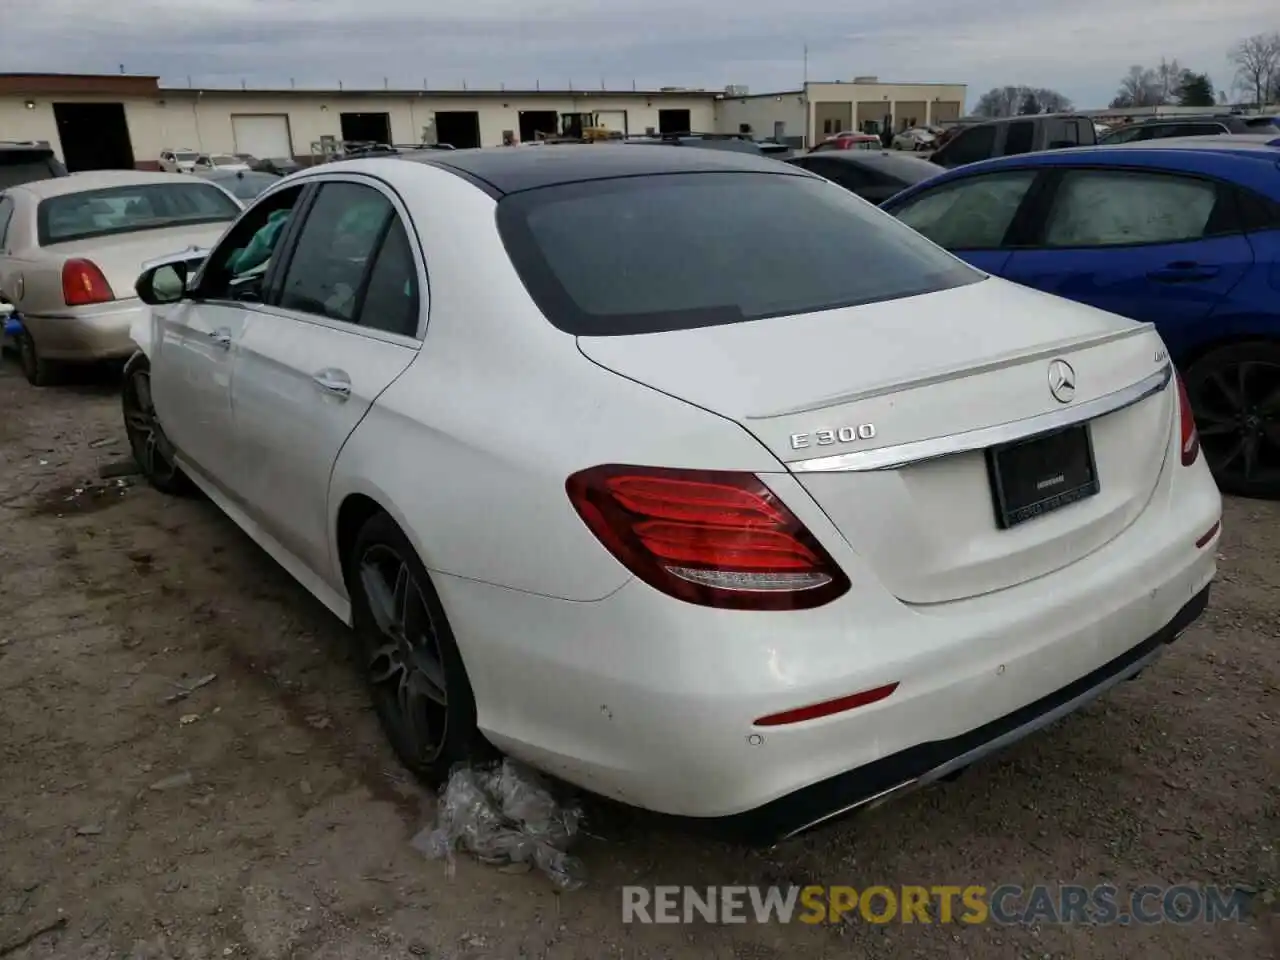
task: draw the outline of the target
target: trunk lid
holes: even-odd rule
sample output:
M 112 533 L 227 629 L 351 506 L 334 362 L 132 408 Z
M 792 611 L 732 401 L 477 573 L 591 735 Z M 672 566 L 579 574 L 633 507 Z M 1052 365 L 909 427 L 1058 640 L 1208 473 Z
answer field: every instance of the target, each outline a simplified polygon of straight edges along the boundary
M 640 336 L 578 338 L 583 354 L 609 369 L 741 423 L 785 463 L 893 594 L 910 603 L 943 602 L 993 591 L 1049 573 L 1103 546 L 1135 520 L 1149 501 L 1163 466 L 1176 411 L 1176 390 L 1162 389 L 1122 409 L 1088 421 L 1099 492 L 1006 530 L 998 526 L 986 453 L 980 447 L 916 462 L 920 449 L 900 448 L 1056 413 L 1061 416 L 1155 377 L 1168 366 L 1163 343 L 1151 327 L 993 278 L 939 293 L 842 310 Z M 876 469 L 811 470 L 810 460 L 884 450 Z M 1067 404 L 1056 400 L 1049 387 L 1049 365 L 1061 358 L 1075 368 L 1075 395 Z
M 46 254 L 65 259 L 82 258 L 92 261 L 101 269 L 117 299 L 133 298 L 135 285 L 143 263 L 191 247 L 212 247 L 231 223 L 227 222 L 179 226 L 92 238 L 49 245 L 42 249 Z

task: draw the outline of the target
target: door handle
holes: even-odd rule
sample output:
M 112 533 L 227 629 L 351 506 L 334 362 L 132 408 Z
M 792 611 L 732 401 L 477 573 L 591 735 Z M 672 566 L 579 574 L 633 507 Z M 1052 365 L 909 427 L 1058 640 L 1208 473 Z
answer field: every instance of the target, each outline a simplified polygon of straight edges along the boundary
M 335 397 L 344 400 L 349 398 L 351 393 L 351 381 L 345 371 L 327 368 L 314 374 L 312 378 L 313 382 L 318 388 Z
M 218 329 L 208 332 L 207 336 L 215 345 L 225 349 L 230 349 L 232 338 L 229 328 L 219 328 Z
M 1151 271 L 1146 275 L 1151 281 L 1166 283 L 1181 283 L 1201 281 L 1211 279 L 1219 273 L 1219 268 L 1215 266 L 1204 265 L 1191 261 L 1174 261 L 1162 268 Z

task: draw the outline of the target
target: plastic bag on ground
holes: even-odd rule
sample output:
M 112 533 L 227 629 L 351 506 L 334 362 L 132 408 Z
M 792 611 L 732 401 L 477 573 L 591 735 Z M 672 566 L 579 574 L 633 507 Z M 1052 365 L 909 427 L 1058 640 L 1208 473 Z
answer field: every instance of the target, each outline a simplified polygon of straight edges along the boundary
M 501 763 L 484 766 L 464 766 L 453 769 L 438 800 L 436 825 L 417 834 L 412 844 L 432 859 L 446 859 L 452 868 L 454 852 L 459 849 L 471 853 L 486 864 L 530 864 L 541 870 L 562 890 L 577 890 L 586 882 L 582 863 L 566 852 L 579 831 L 582 814 L 578 805 L 561 803 L 538 773 L 512 759 L 504 759 Z

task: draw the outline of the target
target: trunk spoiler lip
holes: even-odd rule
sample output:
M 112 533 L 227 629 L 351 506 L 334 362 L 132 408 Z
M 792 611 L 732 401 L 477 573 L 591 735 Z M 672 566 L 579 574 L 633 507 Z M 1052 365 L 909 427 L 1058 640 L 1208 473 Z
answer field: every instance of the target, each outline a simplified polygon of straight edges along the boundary
M 1166 359 L 1157 370 L 1128 386 L 1074 406 L 1057 409 L 1042 414 L 949 435 L 817 458 L 789 462 L 784 465 L 793 473 L 842 472 L 867 472 L 889 470 L 957 454 L 972 452 L 1058 430 L 1123 410 L 1165 390 L 1173 379 L 1173 364 Z
M 990 372 L 1021 363 L 1042 359 L 1054 358 L 1061 353 L 1099 346 L 1153 332 L 1155 324 L 1143 322 L 1118 330 L 1055 341 L 1027 350 L 1011 351 L 994 356 L 974 366 L 951 366 L 923 372 L 906 380 L 897 380 L 823 398 L 792 407 L 767 413 L 748 414 L 742 419 L 754 421 L 773 419 L 820 411 L 835 406 L 869 399 L 952 380 Z

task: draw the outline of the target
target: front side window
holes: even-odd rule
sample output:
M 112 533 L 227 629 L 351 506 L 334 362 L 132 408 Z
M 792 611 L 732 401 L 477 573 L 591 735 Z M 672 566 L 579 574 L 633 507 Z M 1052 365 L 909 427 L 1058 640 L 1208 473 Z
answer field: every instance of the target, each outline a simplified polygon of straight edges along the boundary
M 1144 127 L 1130 126 L 1108 133 L 1100 142 L 1108 145 L 1132 142 L 1140 138 L 1144 131 Z
M 1210 221 L 1218 202 L 1218 190 L 1214 183 L 1184 177 L 1119 171 L 1091 170 L 1073 170 L 1065 173 L 1058 187 L 1045 227 L 1044 244 L 1053 247 L 1068 247 L 1168 243 L 1200 238 L 1210 232 Z
M 391 202 L 376 189 L 360 184 L 341 182 L 324 183 L 303 224 L 286 272 L 280 298 L 281 307 L 347 322 L 355 322 L 361 284 L 376 252 L 384 239 L 389 222 L 396 214 Z
M 143 230 L 234 220 L 241 212 L 240 205 L 223 191 L 209 184 L 162 182 L 82 191 L 49 197 L 41 201 L 37 208 L 37 224 L 39 243 L 44 246 L 95 237 L 101 237 Z
M 280 239 L 304 188 L 299 186 L 272 194 L 246 212 L 212 252 L 197 284 L 197 295 L 203 299 L 261 302 L 264 296 L 264 280 L 277 254 Z
M 1024 170 L 984 175 L 948 183 L 914 197 L 893 213 L 902 221 L 934 242 L 950 250 L 1001 248 L 1015 215 L 1036 177 L 1035 171 Z
M 984 275 L 929 244 L 885 214 L 828 183 L 792 174 L 726 172 L 645 176 L 572 184 L 512 194 L 498 203 L 498 226 L 509 256 L 538 307 L 553 324 L 574 336 L 621 335 L 684 329 L 815 312 L 920 295 L 979 281 Z

